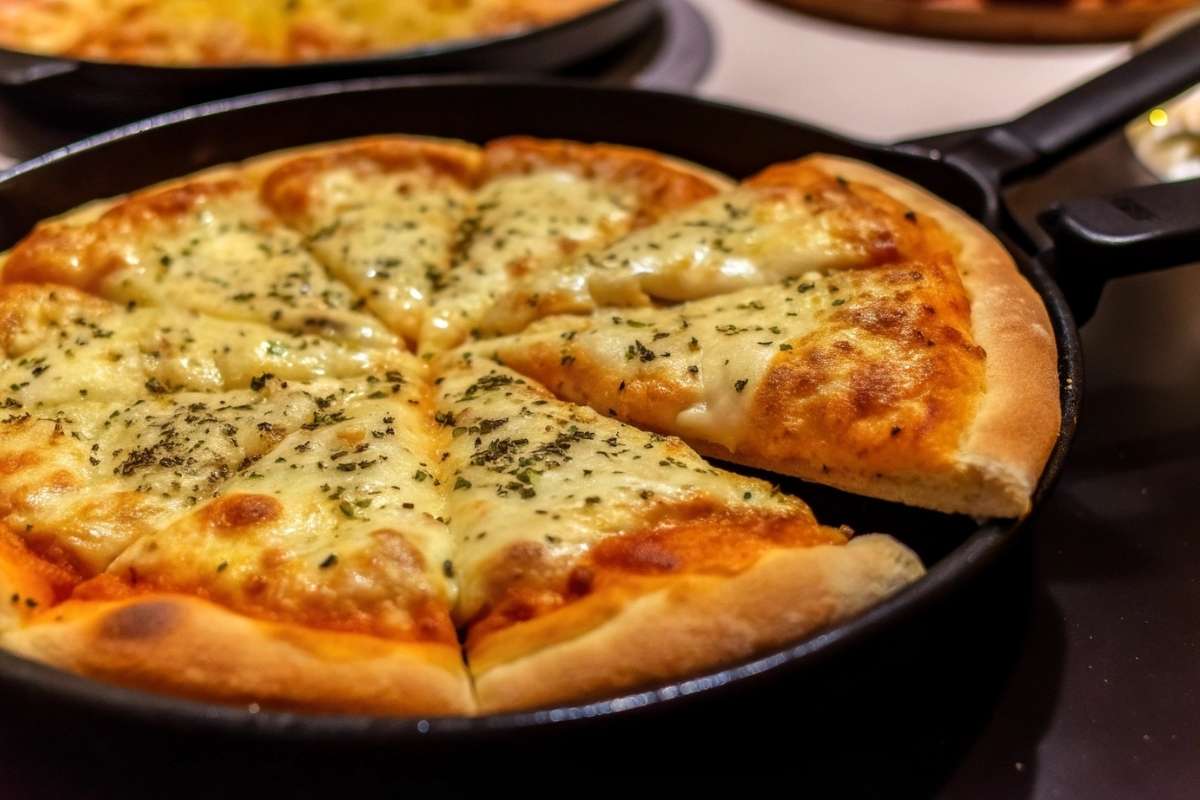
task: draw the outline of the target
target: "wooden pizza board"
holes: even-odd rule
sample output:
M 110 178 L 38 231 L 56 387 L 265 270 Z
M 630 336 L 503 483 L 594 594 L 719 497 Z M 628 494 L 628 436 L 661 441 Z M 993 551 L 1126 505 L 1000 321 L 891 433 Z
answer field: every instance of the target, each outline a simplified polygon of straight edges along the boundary
M 1110 4 L 1109 0 L 1084 0 L 1031 2 L 984 0 L 773 0 L 799 10 L 846 22 L 910 34 L 980 40 L 1018 42 L 1100 42 L 1134 38 L 1155 22 L 1170 14 L 1197 4 L 1197 0 L 1131 0 L 1126 4 Z

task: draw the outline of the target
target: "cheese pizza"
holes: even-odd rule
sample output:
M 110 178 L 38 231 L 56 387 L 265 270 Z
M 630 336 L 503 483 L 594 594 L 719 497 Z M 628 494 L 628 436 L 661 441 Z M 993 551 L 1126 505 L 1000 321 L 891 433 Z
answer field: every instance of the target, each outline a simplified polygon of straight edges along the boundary
M 922 563 L 901 541 L 820 521 L 798 496 L 706 460 L 714 458 L 886 499 L 979 517 L 1023 515 L 1058 428 L 1056 354 L 1045 311 L 1002 248 L 979 226 L 918 188 L 861 163 L 821 156 L 772 167 L 742 183 L 657 153 L 620 146 L 519 138 L 476 144 L 387 135 L 275 153 L 99 202 L 42 223 L 0 259 L 0 597 L 0 646 L 31 659 L 113 683 L 209 701 L 311 711 L 383 714 L 473 714 L 586 701 L 750 658 L 846 620 L 921 577 Z
M 844 158 L 816 157 L 770 168 L 719 204 L 710 200 L 553 275 L 555 287 L 526 294 L 554 308 L 591 311 L 603 304 L 633 307 L 629 312 L 557 318 L 494 343 L 497 358 L 543 382 L 560 395 L 659 431 L 680 435 L 709 455 L 900 502 L 979 516 L 1023 515 L 1058 427 L 1055 350 L 1045 311 L 1033 289 L 1017 276 L 1007 252 L 976 223 L 913 185 Z M 506 304 L 538 312 L 535 302 Z
M 0 3 L 0 46 L 42 54 L 150 65 L 183 66 L 290 63 L 357 56 L 448 41 L 504 35 L 569 19 L 608 4 L 611 0 L 319 0 L 282 0 L 268 3 L 239 0 L 5 0 Z

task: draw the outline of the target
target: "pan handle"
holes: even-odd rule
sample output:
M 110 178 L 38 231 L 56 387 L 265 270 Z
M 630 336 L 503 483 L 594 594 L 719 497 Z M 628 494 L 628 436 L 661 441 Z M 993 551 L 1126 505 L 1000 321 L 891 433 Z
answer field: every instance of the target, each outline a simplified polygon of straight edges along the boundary
M 1135 55 L 1125 62 L 1012 121 L 987 129 L 984 134 L 945 154 L 945 158 L 996 185 L 1001 185 L 1051 167 L 1119 128 L 1157 103 L 1166 101 L 1200 82 L 1200 23 L 1196 23 L 1158 44 Z
M 1052 256 L 1057 278 L 1081 322 L 1094 313 L 1104 282 L 1112 278 L 1164 269 L 1200 261 L 1200 178 L 1186 181 L 1149 185 L 1102 197 L 1074 199 L 1056 204 L 1038 216 L 1038 221 L 1054 242 Z

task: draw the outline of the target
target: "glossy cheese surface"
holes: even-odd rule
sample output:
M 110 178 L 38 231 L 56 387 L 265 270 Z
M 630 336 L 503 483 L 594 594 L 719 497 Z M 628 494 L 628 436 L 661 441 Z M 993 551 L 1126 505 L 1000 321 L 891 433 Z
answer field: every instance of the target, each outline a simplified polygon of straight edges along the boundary
M 217 391 L 247 387 L 262 374 L 299 381 L 328 377 L 352 377 L 404 363 L 404 356 L 380 348 L 360 349 L 314 335 L 289 334 L 259 323 L 232 321 L 169 308 L 109 303 L 68 287 L 31 284 L 0 285 L 0 386 L 6 387 L 5 407 L 31 410 L 74 400 L 115 400 L 181 391 Z
M 446 610 L 456 594 L 446 566 L 452 556 L 440 483 L 433 474 L 437 459 L 421 385 L 382 383 L 339 386 L 321 399 L 308 420 L 223 484 L 216 497 L 196 507 L 164 528 L 144 535 L 112 563 L 102 578 L 76 591 L 83 598 L 144 591 L 198 592 L 226 606 L 256 616 L 302 622 L 312 627 L 369 633 L 411 640 L 454 641 Z
M 496 585 L 506 577 L 539 578 L 538 571 L 561 572 L 606 538 L 639 531 L 671 516 L 679 507 L 710 506 L 732 512 L 761 512 L 808 517 L 807 507 L 763 482 L 716 469 L 677 439 L 646 432 L 601 416 L 590 409 L 560 401 L 535 384 L 486 360 L 468 359 L 444 370 L 438 398 L 439 415 L 452 436 L 444 465 L 452 530 L 458 543 L 457 569 L 463 577 L 464 591 L 458 612 L 461 619 L 472 619 L 487 602 Z
M 260 201 L 254 188 L 238 178 L 212 178 L 149 191 L 118 201 L 96 218 L 80 222 L 52 221 L 40 226 L 10 253 L 4 269 L 7 280 L 62 283 L 94 292 L 115 302 L 193 310 L 223 319 L 258 322 L 295 335 L 315 334 L 356 344 L 390 346 L 396 340 L 377 319 L 360 312 L 361 302 L 343 283 L 330 276 L 309 251 L 301 235 L 278 221 Z

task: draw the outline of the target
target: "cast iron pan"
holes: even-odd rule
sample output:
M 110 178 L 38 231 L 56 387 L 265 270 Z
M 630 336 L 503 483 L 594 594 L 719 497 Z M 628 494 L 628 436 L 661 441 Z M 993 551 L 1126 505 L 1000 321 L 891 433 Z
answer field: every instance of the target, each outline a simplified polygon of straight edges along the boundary
M 133 119 L 211 99 L 278 87 L 389 74 L 421 74 L 451 72 L 547 72 L 601 53 L 645 26 L 656 12 L 659 0 L 614 0 L 608 5 L 548 26 L 482 39 L 453 41 L 360 56 L 301 63 L 221 66 L 156 66 L 45 56 L 0 48 L 0 94 L 59 116 L 98 118 L 111 123 Z
M 120 129 L 47 154 L 0 174 L 0 247 L 12 246 L 37 221 L 98 197 L 121 193 L 205 167 L 285 147 L 381 132 L 439 135 L 478 141 L 515 133 L 617 142 L 657 149 L 741 177 L 772 163 L 819 151 L 864 159 L 923 185 L 982 221 L 1004 242 L 1049 309 L 1060 353 L 1062 430 L 1034 498 L 1037 509 L 1062 468 L 1080 411 L 1082 359 L 1073 309 L 1086 317 L 1105 278 L 1115 273 L 1088 259 L 1096 253 L 1118 252 L 1122 272 L 1138 272 L 1194 259 L 1194 220 L 1157 215 L 1155 191 L 1115 202 L 1095 201 L 1058 209 L 1051 220 L 1063 246 L 1034 253 L 1030 237 L 1007 217 L 999 190 L 1015 178 L 1044 170 L 1149 107 L 1200 79 L 1200 26 L 1010 123 L 992 128 L 947 153 L 910 145 L 887 147 L 858 142 L 794 121 L 682 95 L 558 82 L 452 78 L 380 79 L 281 90 L 186 109 Z M 805 641 L 724 670 L 590 704 L 476 718 L 375 718 L 363 716 L 297 714 L 208 704 L 129 690 L 76 677 L 0 652 L 0 686 L 7 708 L 64 709 L 75 720 L 114 716 L 151 729 L 216 733 L 223 741 L 253 739 L 256 747 L 282 743 L 385 748 L 390 753 L 455 752 L 472 742 L 560 740 L 562 731 L 592 731 L 734 705 L 768 698 L 765 715 L 783 690 L 801 693 L 822 670 L 846 676 L 851 654 L 875 642 L 889 641 L 892 650 L 919 647 L 906 636 L 917 620 L 979 578 L 985 568 L 1021 542 L 1029 520 L 981 522 L 897 506 L 807 485 L 795 488 L 825 520 L 893 533 L 916 549 L 930 567 L 928 577 L 859 617 Z

